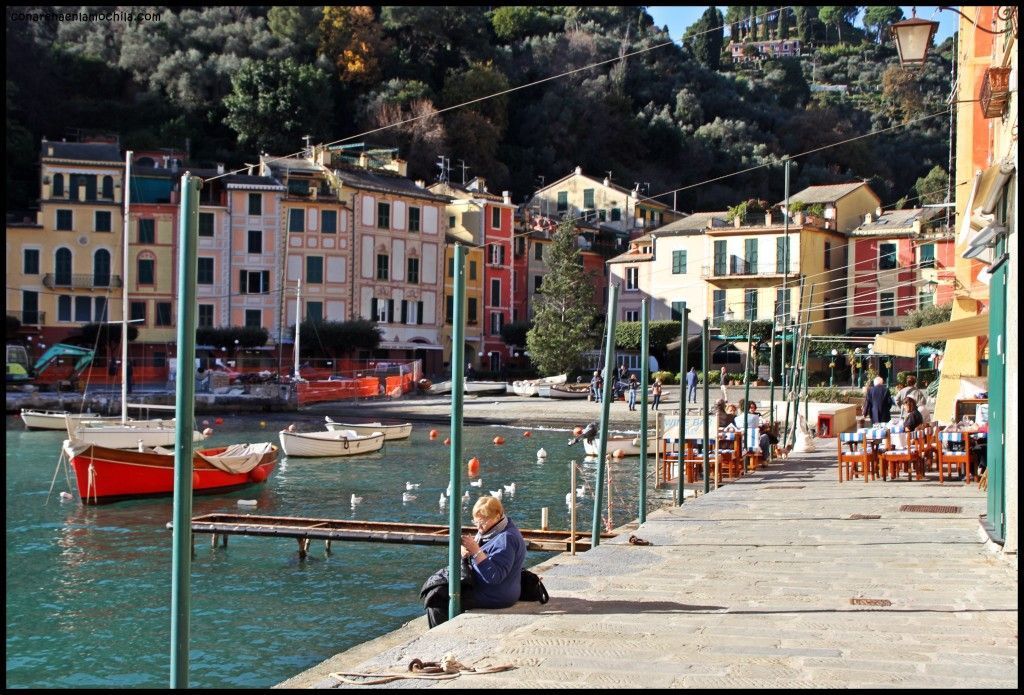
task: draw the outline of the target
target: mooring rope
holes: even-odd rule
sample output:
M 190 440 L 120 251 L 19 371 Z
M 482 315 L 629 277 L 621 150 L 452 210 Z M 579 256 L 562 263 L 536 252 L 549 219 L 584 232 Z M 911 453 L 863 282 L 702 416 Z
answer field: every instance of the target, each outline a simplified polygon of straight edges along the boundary
M 478 675 L 502 672 L 516 668 L 511 664 L 506 664 L 488 667 L 478 668 L 467 666 L 459 662 L 450 654 L 446 654 L 440 662 L 425 662 L 415 657 L 409 664 L 406 673 L 371 673 L 349 672 L 331 672 L 329 676 L 343 683 L 353 685 L 378 685 L 404 679 L 440 680 L 451 680 L 464 674 L 469 675 Z M 354 677 L 373 680 L 353 680 L 347 677 Z

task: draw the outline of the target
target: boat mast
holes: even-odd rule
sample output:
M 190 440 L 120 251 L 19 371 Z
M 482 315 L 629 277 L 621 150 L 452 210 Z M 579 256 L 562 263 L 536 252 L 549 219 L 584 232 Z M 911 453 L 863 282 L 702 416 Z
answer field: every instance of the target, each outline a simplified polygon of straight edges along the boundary
M 127 291 L 128 287 L 129 257 L 129 226 L 130 184 L 132 151 L 128 150 L 126 154 L 126 160 L 125 179 L 123 189 L 124 220 L 123 227 L 123 262 L 121 348 L 121 423 L 126 425 L 127 417 L 128 339 L 127 333 L 129 304 Z
M 294 345 L 294 365 L 293 370 L 294 380 L 298 381 L 300 378 L 299 364 L 300 346 L 300 331 L 301 291 L 301 276 L 297 283 L 296 308 L 296 319 Z

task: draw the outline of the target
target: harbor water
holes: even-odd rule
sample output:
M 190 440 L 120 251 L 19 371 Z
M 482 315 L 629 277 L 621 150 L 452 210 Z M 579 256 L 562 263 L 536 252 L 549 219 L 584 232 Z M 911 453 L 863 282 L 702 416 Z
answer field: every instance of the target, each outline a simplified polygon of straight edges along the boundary
M 70 471 L 57 465 L 64 432 L 25 431 L 18 417 L 7 417 L 6 478 L 7 589 L 6 682 L 11 688 L 71 688 L 168 687 L 170 665 L 171 533 L 171 497 L 87 507 L 81 504 Z M 423 613 L 418 594 L 423 579 L 447 562 L 447 547 L 334 541 L 329 555 L 320 541 L 311 542 L 309 556 L 300 560 L 295 539 L 231 536 L 227 547 L 211 547 L 208 534 L 199 534 L 192 563 L 189 686 L 207 688 L 267 687 L 279 683 L 339 652 L 388 632 Z M 438 504 L 449 478 L 448 425 L 415 424 L 411 439 L 388 442 L 381 453 L 333 459 L 283 458 L 267 483 L 226 495 L 193 498 L 193 514 L 230 513 L 447 524 L 449 513 Z M 583 496 L 577 499 L 577 528 L 590 532 L 597 464 L 584 460 L 582 445 L 567 446 L 570 431 L 538 428 L 528 438 L 520 427 L 473 426 L 464 428 L 463 485 L 454 498 L 469 490 L 471 503 L 463 504 L 463 524 L 469 524 L 471 504 L 481 495 L 515 482 L 515 494 L 502 496 L 509 516 L 522 528 L 540 528 L 541 508 L 548 507 L 550 528 L 568 529 L 571 460 L 575 459 Z M 207 443 L 212 445 L 251 441 L 277 441 L 277 431 L 292 422 L 302 431 L 320 430 L 323 416 L 226 416 Z M 635 457 L 611 464 L 612 523 L 616 526 L 636 518 L 639 462 Z M 481 487 L 469 487 L 465 460 L 479 458 Z M 418 483 L 414 501 L 402 502 L 407 482 Z M 527 566 L 553 555 L 530 551 Z M 239 500 L 256 500 L 256 506 L 239 506 Z M 432 428 L 440 431 L 436 441 L 427 436 Z M 536 457 L 541 447 L 549 453 L 546 459 Z M 363 500 L 352 508 L 352 494 Z

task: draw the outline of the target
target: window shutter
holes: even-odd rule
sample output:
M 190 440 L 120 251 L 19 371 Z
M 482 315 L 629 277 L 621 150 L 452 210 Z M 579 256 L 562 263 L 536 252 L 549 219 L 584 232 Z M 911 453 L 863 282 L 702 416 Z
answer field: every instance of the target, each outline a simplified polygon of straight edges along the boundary
M 505 266 L 506 258 L 506 250 L 503 244 L 499 246 L 500 251 L 499 252 L 500 264 Z
M 261 272 L 261 293 L 265 294 L 269 294 L 269 277 L 270 271 L 265 270 Z
M 373 321 L 379 321 L 378 308 L 378 300 L 375 298 L 371 298 L 371 306 L 370 313 Z
M 394 315 L 394 299 L 387 299 L 387 323 L 393 323 Z
M 400 322 L 404 324 L 407 323 L 407 301 L 403 299 L 400 305 Z
M 417 305 L 417 317 L 416 324 L 423 324 L 423 302 L 418 300 Z
M 248 289 L 247 284 L 248 274 L 246 270 L 240 270 L 240 283 L 239 290 L 240 294 L 248 294 Z

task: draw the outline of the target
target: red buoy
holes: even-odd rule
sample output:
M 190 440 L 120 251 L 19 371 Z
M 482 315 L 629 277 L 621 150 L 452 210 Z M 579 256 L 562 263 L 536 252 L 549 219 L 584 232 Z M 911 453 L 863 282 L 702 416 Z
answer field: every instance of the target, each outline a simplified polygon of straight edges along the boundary
M 480 466 L 480 462 L 478 458 L 474 457 L 469 460 L 468 465 L 468 473 L 470 477 L 477 477 L 479 474 Z
M 616 449 L 612 452 L 612 456 L 615 458 L 620 458 L 624 457 L 625 453 L 622 449 Z
M 523 436 L 528 438 L 531 437 L 532 433 L 531 432 L 527 430 L 528 431 L 524 431 Z
M 260 483 L 265 481 L 268 477 L 268 474 L 265 468 L 261 467 L 256 467 L 250 471 L 249 476 L 252 481 L 256 483 Z
M 432 441 L 433 440 L 437 438 L 439 433 L 436 429 L 432 429 L 429 433 L 429 437 Z
M 583 428 L 578 426 L 573 429 L 573 432 L 574 436 L 578 436 L 577 437 L 581 435 L 583 431 Z
M 493 440 L 494 445 L 499 445 L 504 444 L 505 441 L 503 437 L 499 436 L 496 436 Z
M 222 425 L 224 421 L 223 418 L 217 417 L 214 422 L 215 422 L 216 425 Z
M 443 440 L 443 444 L 447 446 L 450 445 L 451 440 L 449 439 L 451 438 L 446 438 Z

